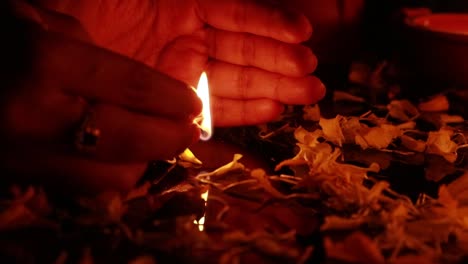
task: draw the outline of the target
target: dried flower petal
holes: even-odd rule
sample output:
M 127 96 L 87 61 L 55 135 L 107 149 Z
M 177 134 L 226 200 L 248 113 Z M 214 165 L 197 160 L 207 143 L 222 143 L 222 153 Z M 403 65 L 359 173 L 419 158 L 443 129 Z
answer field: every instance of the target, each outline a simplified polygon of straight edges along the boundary
M 444 95 L 436 95 L 429 100 L 421 103 L 418 106 L 419 110 L 427 112 L 438 112 L 447 111 L 449 108 L 449 102 L 446 96 Z
M 401 121 L 408 121 L 413 119 L 419 115 L 419 111 L 418 110 L 412 103 L 407 100 L 393 100 L 387 106 L 388 111 L 389 109 L 389 115 L 394 118 Z
M 321 117 L 321 115 L 320 108 L 318 104 L 313 104 L 315 105 L 307 105 L 303 107 L 303 118 L 304 120 L 315 121 L 319 121 Z
M 378 247 L 369 237 L 360 232 L 354 232 L 354 233 L 346 237 L 344 241 L 340 242 L 333 242 L 330 238 L 325 238 L 324 244 L 327 256 L 333 259 L 345 261 L 351 263 L 375 263 L 373 264 L 385 263 L 385 260 Z
M 421 140 L 417 140 L 409 136 L 405 135 L 401 135 L 400 139 L 402 145 L 412 151 L 419 152 L 423 153 L 426 149 L 426 142 Z
M 240 154 L 234 154 L 233 161 L 229 162 L 229 163 L 224 165 L 213 171 L 208 173 L 202 173 L 197 176 L 197 178 L 203 178 L 220 176 L 232 171 L 241 170 L 242 170 L 246 167 L 241 163 L 239 161 L 243 156 Z
M 341 116 L 337 116 L 337 117 L 330 119 L 321 118 L 319 122 L 319 124 L 321 127 L 325 138 L 329 141 L 341 147 L 345 139 L 341 128 L 340 121 L 343 117 Z
M 190 167 L 200 167 L 203 163 L 195 156 L 191 150 L 187 148 L 187 149 L 183 150 L 185 151 L 179 155 L 179 159 L 178 164 L 182 166 L 187 168 Z
M 452 130 L 442 128 L 438 131 L 434 132 L 433 131 L 429 132 L 427 142 L 426 140 L 427 147 L 426 152 L 443 156 L 446 160 L 453 163 L 457 157 L 457 149 L 458 145 L 450 139 L 453 134 Z

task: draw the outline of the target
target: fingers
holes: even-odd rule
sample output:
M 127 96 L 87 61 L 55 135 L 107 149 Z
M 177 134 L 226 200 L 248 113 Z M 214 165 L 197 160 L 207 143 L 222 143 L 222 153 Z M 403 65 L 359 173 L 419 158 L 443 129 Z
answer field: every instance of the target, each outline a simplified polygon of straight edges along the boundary
M 2 125 L 11 140 L 11 145 L 22 145 L 24 141 L 46 144 L 54 143 L 72 145 L 74 140 L 65 136 L 77 129 L 86 108 L 82 97 L 93 105 L 97 105 L 96 116 L 96 123 L 102 134 L 94 158 L 107 161 L 141 161 L 169 159 L 181 152 L 199 137 L 199 130 L 192 122 L 193 117 L 201 112 L 201 103 L 195 92 L 185 84 L 166 75 L 160 74 L 143 65 L 114 54 L 71 39 L 66 39 L 56 34 L 44 33 L 34 35 L 38 45 L 31 78 L 25 78 L 20 89 L 16 89 L 5 107 Z
M 98 161 L 74 157 L 70 158 L 65 155 L 57 155 L 47 157 L 50 175 L 44 175 L 43 181 L 51 180 L 48 185 L 52 185 L 62 189 L 68 187 L 75 192 L 99 193 L 105 191 L 119 191 L 124 193 L 129 191 L 133 188 L 137 182 L 143 175 L 147 167 L 147 163 L 103 163 Z M 56 179 L 51 179 L 54 175 Z
M 87 104 L 82 98 L 66 95 L 56 90 L 50 89 L 46 89 L 37 83 L 32 82 L 24 84 L 24 91 L 19 93 L 15 96 L 10 97 L 2 106 L 1 112 L 3 113 L 0 126 L 2 133 L 7 144 L 17 145 L 22 144 L 26 145 L 41 142 L 44 144 L 55 144 L 70 141 L 70 133 L 77 128 L 77 122 L 83 118 Z
M 51 33 L 47 33 L 37 36 L 38 55 L 36 69 L 36 76 L 49 85 L 53 81 L 57 85 L 63 88 L 65 93 L 82 96 L 88 99 L 115 104 L 136 111 L 152 115 L 161 115 L 169 118 L 184 119 L 191 115 L 196 115 L 200 113 L 202 107 L 201 102 L 195 92 L 184 83 L 161 73 L 156 72 L 152 69 L 142 64 L 127 58 L 100 48 L 80 42 L 65 38 L 59 35 Z
M 226 126 L 252 125 L 265 123 L 273 120 L 279 117 L 284 108 L 283 105 L 275 101 L 267 99 L 243 100 L 237 100 L 218 97 L 214 97 L 212 101 L 212 111 L 214 124 L 219 127 Z
M 212 95 L 234 99 L 257 99 L 264 98 L 274 100 L 286 104 L 311 104 L 316 102 L 323 98 L 325 94 L 325 87 L 316 76 L 308 76 L 300 78 L 295 78 L 287 77 L 277 74 L 260 70 L 255 68 L 243 67 L 220 62 L 214 62 L 208 66 L 208 73 Z
M 274 72 L 290 76 L 300 77 L 312 73 L 315 69 L 317 65 L 317 59 L 310 49 L 304 46 L 297 44 L 289 44 L 269 38 L 256 36 L 251 34 L 243 33 L 236 33 L 213 29 L 206 29 L 203 35 L 208 43 L 210 57 L 223 61 L 244 66 L 252 66 Z
M 119 107 L 106 104 L 99 104 L 89 109 L 94 112 L 90 117 L 93 123 L 102 132 L 94 153 L 87 157 L 104 161 L 123 162 L 136 161 L 143 162 L 151 160 L 164 160 L 173 158 L 198 139 L 200 134 L 199 128 L 188 120 L 175 120 L 138 114 Z M 2 137 L 8 141 L 3 144 L 13 148 L 31 145 L 67 146 L 68 149 L 73 149 L 74 138 L 81 121 L 87 113 L 88 106 L 84 101 L 77 98 L 60 94 L 46 93 L 41 96 L 37 95 L 21 96 L 22 100 L 14 100 L 6 106 L 5 117 L 2 121 Z
M 31 145 L 26 149 L 17 149 L 8 153 L 8 155 L 3 155 L 1 163 L 2 167 L 5 171 L 15 171 L 15 181 L 23 180 L 29 183 L 39 181 L 41 185 L 62 190 L 68 193 L 72 192 L 87 193 L 97 193 L 105 191 L 115 191 L 126 192 L 132 189 L 147 169 L 147 163 L 106 163 L 88 159 L 65 152 L 56 152 L 56 150 L 35 148 Z
M 277 4 L 273 4 L 269 1 L 221 0 L 199 0 L 197 11 L 201 19 L 213 27 L 228 31 L 252 33 L 258 35 L 273 38 L 282 41 L 292 43 L 299 43 L 305 41 L 311 36 L 312 28 L 309 22 L 305 16 L 292 10 L 288 10 L 283 6 Z
M 93 118 L 96 125 L 101 131 L 99 140 L 96 147 L 96 152 L 91 155 L 99 160 L 108 161 L 123 161 L 128 162 L 137 161 L 160 160 L 171 159 L 179 154 L 190 145 L 199 139 L 200 135 L 200 128 L 191 122 L 178 122 L 173 120 L 136 114 L 121 108 L 109 105 L 98 105 L 93 108 Z

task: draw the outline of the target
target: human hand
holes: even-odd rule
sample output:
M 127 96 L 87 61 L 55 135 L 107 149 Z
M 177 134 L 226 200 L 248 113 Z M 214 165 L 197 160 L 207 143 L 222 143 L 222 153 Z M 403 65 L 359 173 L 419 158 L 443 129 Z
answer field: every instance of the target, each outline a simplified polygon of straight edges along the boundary
M 27 23 L 11 27 L 12 32 L 21 34 L 16 36 L 23 40 L 12 45 L 29 44 L 23 49 L 1 50 L 5 53 L 14 52 L 12 58 L 17 59 L 27 52 L 28 68 L 21 72 L 16 72 L 18 78 L 10 82 L 6 90 L 2 90 L 1 119 L 0 126 L 2 151 L 1 167 L 17 175 L 30 175 L 33 180 L 57 184 L 62 188 L 92 191 L 107 189 L 125 190 L 132 187 L 145 170 L 149 160 L 171 159 L 199 138 L 199 131 L 192 118 L 201 112 L 201 104 L 195 92 L 184 83 L 157 72 L 143 64 L 77 39 L 85 39 L 86 33 L 71 19 L 57 27 L 53 22 L 56 18 L 43 20 L 51 28 L 48 32 L 35 25 Z M 82 153 L 73 148 L 75 134 L 88 110 L 94 111 L 92 117 L 101 133 L 96 149 L 89 153 Z M 58 33 L 65 28 L 68 35 Z M 6 40 L 14 42 L 14 37 Z
M 207 70 L 212 96 L 214 124 L 218 126 L 230 126 L 262 123 L 275 119 L 281 112 L 284 104 L 306 104 L 315 103 L 324 96 L 325 90 L 321 82 L 315 76 L 310 76 L 317 64 L 316 58 L 310 50 L 300 44 L 311 36 L 312 28 L 304 16 L 291 10 L 287 10 L 276 1 L 214 0 L 138 0 L 120 1 L 106 0 L 98 1 L 90 0 L 74 1 L 36 0 L 40 5 L 74 16 L 82 22 L 95 42 L 102 46 L 140 61 L 173 77 L 195 86 L 202 71 Z

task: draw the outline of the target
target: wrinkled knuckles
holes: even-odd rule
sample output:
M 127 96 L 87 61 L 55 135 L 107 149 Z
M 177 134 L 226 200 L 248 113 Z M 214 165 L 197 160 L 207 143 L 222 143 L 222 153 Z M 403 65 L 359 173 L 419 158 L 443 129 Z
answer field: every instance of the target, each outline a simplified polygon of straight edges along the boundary
M 242 41 L 241 52 L 244 65 L 252 65 L 256 58 L 256 48 L 254 40 L 252 36 L 247 34 L 246 34 L 244 38 L 242 38 Z
M 248 90 L 251 89 L 252 83 L 252 75 L 250 70 L 246 67 L 239 67 L 238 71 L 237 72 L 237 93 L 236 91 L 237 96 L 241 99 L 248 99 Z
M 306 93 L 304 97 L 306 100 L 305 104 L 311 104 L 316 103 L 325 97 L 326 92 L 326 88 L 322 82 L 317 77 L 313 76 L 309 76 L 308 78 L 307 76 L 307 84 L 308 88 Z

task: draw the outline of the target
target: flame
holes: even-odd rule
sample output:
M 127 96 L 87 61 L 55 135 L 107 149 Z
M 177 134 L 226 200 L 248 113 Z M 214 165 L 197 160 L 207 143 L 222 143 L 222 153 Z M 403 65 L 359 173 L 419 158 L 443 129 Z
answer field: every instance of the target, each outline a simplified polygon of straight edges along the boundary
M 204 230 L 204 226 L 205 222 L 206 213 L 198 220 L 194 220 L 194 224 L 199 226 L 198 227 L 199 231 L 203 231 Z M 206 210 L 207 203 L 208 199 L 209 190 L 207 190 L 201 194 L 201 199 L 204 200 L 205 210 Z
M 201 100 L 203 104 L 202 114 L 201 112 L 200 119 L 201 119 L 199 124 L 201 129 L 201 134 L 200 139 L 205 140 L 205 141 L 210 139 L 212 134 L 212 125 L 211 112 L 210 95 L 207 76 L 204 71 L 201 75 L 197 88 L 197 94 Z

